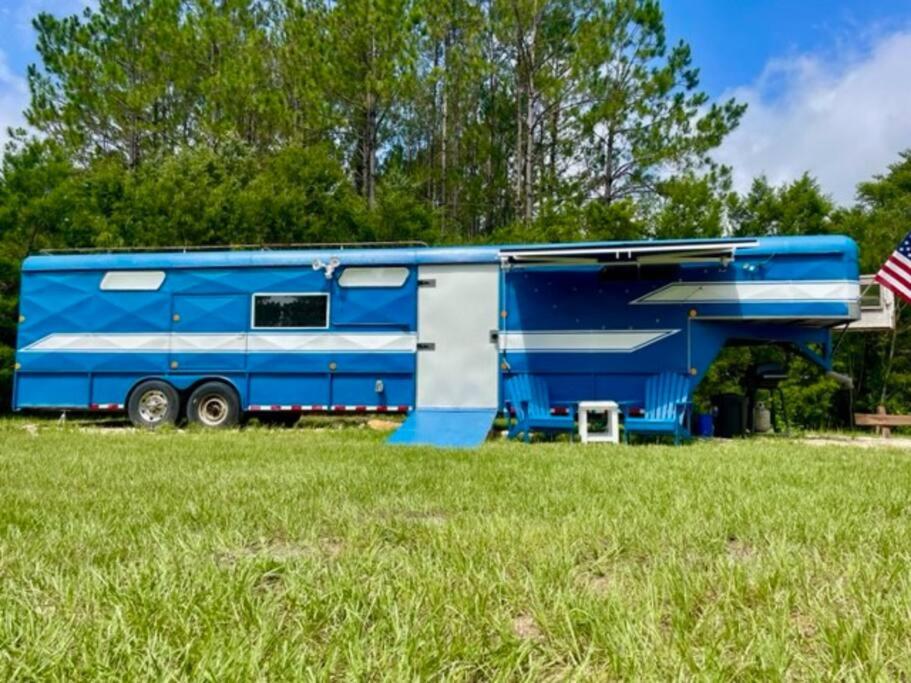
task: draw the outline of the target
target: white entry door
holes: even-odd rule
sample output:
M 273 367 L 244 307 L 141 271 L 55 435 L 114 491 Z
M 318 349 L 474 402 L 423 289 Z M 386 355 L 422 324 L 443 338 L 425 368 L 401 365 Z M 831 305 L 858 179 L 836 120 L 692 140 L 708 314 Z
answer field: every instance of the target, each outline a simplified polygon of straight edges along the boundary
M 490 334 L 498 329 L 499 297 L 499 265 L 429 265 L 419 267 L 418 322 L 417 408 L 495 408 L 498 404 L 498 354 L 496 341 Z

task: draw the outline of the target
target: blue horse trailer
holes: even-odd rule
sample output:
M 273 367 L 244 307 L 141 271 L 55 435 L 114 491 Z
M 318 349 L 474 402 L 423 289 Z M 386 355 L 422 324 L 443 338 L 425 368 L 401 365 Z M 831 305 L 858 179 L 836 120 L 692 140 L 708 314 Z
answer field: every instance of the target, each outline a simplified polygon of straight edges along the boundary
M 510 410 L 505 398 L 509 381 L 530 376 L 548 392 L 549 410 L 571 414 L 577 402 L 594 399 L 642 404 L 647 380 L 665 372 L 685 377 L 691 393 L 723 346 L 729 342 L 786 344 L 831 371 L 831 329 L 859 318 L 857 245 L 845 236 L 825 236 L 427 248 L 419 247 L 50 254 L 32 255 L 23 262 L 14 395 L 14 409 L 126 411 L 135 424 L 150 427 L 183 419 L 213 427 L 235 424 L 242 414 L 264 411 L 409 413 L 394 442 L 477 445 L 498 413 Z

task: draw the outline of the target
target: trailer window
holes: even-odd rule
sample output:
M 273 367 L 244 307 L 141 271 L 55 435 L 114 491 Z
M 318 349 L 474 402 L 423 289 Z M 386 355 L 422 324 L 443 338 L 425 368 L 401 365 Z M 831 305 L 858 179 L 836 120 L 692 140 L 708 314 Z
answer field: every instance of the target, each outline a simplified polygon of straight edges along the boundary
M 104 276 L 100 285 L 100 290 L 113 291 L 157 291 L 164 281 L 166 274 L 162 271 L 109 271 Z
M 272 294 L 253 294 L 253 328 L 328 328 L 328 295 L 323 293 L 294 294 L 290 293 L 276 293 Z
M 384 288 L 389 287 L 401 287 L 407 279 L 409 272 L 407 268 L 401 267 L 347 267 L 338 280 L 339 286 L 344 287 Z
M 861 304 L 861 310 L 881 310 L 883 307 L 882 295 L 880 289 L 880 285 L 877 283 L 871 283 L 862 291 Z

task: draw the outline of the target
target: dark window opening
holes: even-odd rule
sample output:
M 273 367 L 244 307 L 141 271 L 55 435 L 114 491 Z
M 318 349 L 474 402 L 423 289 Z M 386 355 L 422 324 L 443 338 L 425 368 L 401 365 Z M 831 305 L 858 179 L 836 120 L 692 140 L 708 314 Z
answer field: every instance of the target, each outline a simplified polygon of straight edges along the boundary
M 648 281 L 670 281 L 679 277 L 679 266 L 675 264 L 645 264 L 631 263 L 606 266 L 600 270 L 599 279 L 603 282 L 618 282 L 643 280 Z
M 253 328 L 324 328 L 328 326 L 328 294 L 255 294 L 254 299 Z
M 882 297 L 879 283 L 872 283 L 863 290 L 861 301 L 861 308 L 864 310 L 880 310 L 883 308 Z

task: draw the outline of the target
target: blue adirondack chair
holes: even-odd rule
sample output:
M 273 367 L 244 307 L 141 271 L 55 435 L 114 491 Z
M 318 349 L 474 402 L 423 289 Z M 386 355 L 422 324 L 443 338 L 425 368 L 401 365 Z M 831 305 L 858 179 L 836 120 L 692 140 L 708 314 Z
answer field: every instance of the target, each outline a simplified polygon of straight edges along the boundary
M 644 415 L 640 417 L 627 416 L 624 420 L 624 440 L 628 443 L 630 434 L 673 435 L 675 445 L 683 438 L 689 438 L 689 432 L 686 423 L 689 405 L 689 388 L 690 380 L 687 376 L 675 373 L 663 373 L 647 379 L 645 387 L 645 396 Z
M 545 381 L 539 377 L 526 374 L 517 374 L 509 377 L 505 383 L 506 398 L 515 414 L 515 419 L 508 432 L 510 439 L 522 434 L 526 442 L 530 441 L 532 431 L 549 432 L 574 431 L 574 417 L 571 413 L 564 415 L 552 415 L 548 388 Z

